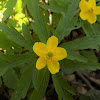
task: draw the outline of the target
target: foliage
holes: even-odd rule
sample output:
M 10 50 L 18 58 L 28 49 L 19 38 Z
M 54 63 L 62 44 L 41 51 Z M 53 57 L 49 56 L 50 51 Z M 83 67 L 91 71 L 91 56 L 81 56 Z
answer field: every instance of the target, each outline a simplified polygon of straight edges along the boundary
M 25 98 L 25 97 L 29 99 L 30 100 L 42 100 L 43 96 L 44 96 L 49 84 L 50 80 L 52 80 L 56 92 L 59 100 L 74 100 L 74 97 L 71 95 L 75 95 L 75 91 L 67 82 L 62 74 L 67 74 L 72 73 L 79 70 L 91 70 L 96 71 L 94 70 L 100 69 L 100 64 L 99 64 L 96 56 L 94 51 L 99 52 L 100 48 L 99 49 L 100 43 L 100 15 L 97 16 L 97 22 L 93 24 L 91 24 L 87 21 L 83 21 L 79 16 L 80 11 L 79 6 L 79 4 L 80 0 L 48 0 L 49 3 L 46 3 L 45 0 L 32 0 L 0 0 L 0 55 L 0 86 L 4 85 L 13 91 L 13 93 L 10 99 L 11 100 L 20 100 Z M 34 44 L 34 43 L 39 41 L 43 43 L 47 43 L 46 42 L 51 35 L 53 35 L 57 37 L 59 41 L 59 46 L 65 49 L 66 49 L 68 57 L 61 61 L 60 60 L 61 69 L 59 73 L 52 75 L 50 75 L 50 73 L 46 67 L 40 70 L 36 70 L 36 61 L 38 57 L 37 56 L 34 52 L 32 48 Z M 80 30 L 85 33 L 80 37 L 72 39 L 69 39 L 69 37 L 72 33 L 74 31 L 78 31 L 76 30 Z M 97 1 L 97 5 L 100 6 L 100 0 L 95 0 Z M 52 14 L 52 23 L 49 17 L 51 16 Z M 83 100 L 84 98 L 83 97 L 79 100 Z M 91 93 L 89 96 L 92 95 Z M 88 96 L 88 94 L 85 95 Z M 85 51 L 83 50 L 86 49 Z M 91 100 L 93 99 L 88 99 Z

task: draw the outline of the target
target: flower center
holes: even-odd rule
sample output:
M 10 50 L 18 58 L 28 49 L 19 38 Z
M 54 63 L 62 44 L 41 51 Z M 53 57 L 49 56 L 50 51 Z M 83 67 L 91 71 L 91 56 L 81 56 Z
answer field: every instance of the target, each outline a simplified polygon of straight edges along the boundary
M 52 57 L 53 55 L 52 51 L 51 53 L 50 51 L 48 54 L 48 57 Z
M 93 12 L 93 8 L 92 7 L 89 11 L 89 13 L 92 13 Z

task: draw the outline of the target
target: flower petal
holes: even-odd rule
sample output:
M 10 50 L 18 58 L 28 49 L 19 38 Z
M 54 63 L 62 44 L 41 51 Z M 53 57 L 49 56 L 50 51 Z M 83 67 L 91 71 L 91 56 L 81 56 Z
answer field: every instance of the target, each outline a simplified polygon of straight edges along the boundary
M 46 58 L 42 56 L 43 57 L 38 58 L 37 62 L 36 63 L 36 68 L 39 70 L 45 67 L 47 64 Z
M 48 68 L 51 73 L 51 74 L 55 74 L 55 73 L 59 72 L 60 68 L 59 62 L 57 61 L 49 61 L 48 64 Z
M 88 18 L 88 20 L 87 18 L 88 22 L 92 24 L 96 22 L 96 15 L 95 14 L 91 14 Z
M 80 17 L 84 20 L 86 20 L 89 16 L 88 12 L 85 12 L 81 11 L 80 13 Z
M 96 0 L 89 0 L 88 2 L 89 6 L 93 8 L 96 7 Z
M 67 53 L 65 49 L 60 47 L 57 47 L 55 50 L 56 58 L 57 60 L 61 60 L 67 57 Z
M 89 8 L 88 3 L 86 0 L 81 0 L 79 4 L 79 8 L 83 11 L 86 11 L 84 12 L 88 11 Z
M 47 41 L 47 46 L 48 50 L 51 50 L 56 48 L 58 44 L 58 38 L 54 36 L 51 36 Z
M 95 9 L 95 13 L 96 15 L 100 15 L 100 6 L 97 6 Z
M 47 53 L 47 47 L 44 43 L 38 42 L 36 42 L 33 46 L 33 50 L 38 56 L 42 56 Z

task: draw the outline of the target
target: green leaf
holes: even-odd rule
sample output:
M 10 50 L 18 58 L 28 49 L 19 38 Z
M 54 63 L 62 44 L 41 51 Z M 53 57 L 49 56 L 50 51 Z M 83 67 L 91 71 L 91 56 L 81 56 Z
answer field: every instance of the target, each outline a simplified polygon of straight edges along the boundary
M 96 33 L 96 31 L 94 31 L 93 26 L 89 23 L 87 21 L 83 21 L 83 23 L 84 23 L 82 27 L 86 35 L 91 38 L 94 39 L 94 35 L 98 35 Z M 99 48 L 98 45 L 95 44 L 95 48 L 98 49 Z
M 97 17 L 97 21 L 100 22 L 100 15 L 98 16 Z
M 1 77 L 3 77 L 3 81 L 5 85 L 9 88 L 10 88 L 14 89 L 16 85 L 16 84 L 18 81 L 18 77 L 15 71 L 13 70 L 15 69 L 10 69 Z
M 23 0 L 22 4 L 22 8 L 24 8 L 26 6 L 27 2 L 27 0 Z
M 60 96 L 58 96 L 58 100 L 62 100 L 62 97 Z
M 77 17 L 73 17 L 70 22 L 67 28 L 66 29 L 66 25 L 64 29 L 65 31 L 64 32 L 65 36 L 68 36 L 71 32 L 73 30 L 77 29 L 81 27 L 83 23 L 82 22 L 78 22 L 78 18 Z M 62 19 L 60 20 L 63 20 L 63 16 Z
M 33 54 L 20 54 L 18 55 L 7 55 L 6 57 L 9 61 L 0 60 L 0 76 L 1 76 L 10 68 L 16 67 L 20 65 L 24 65 L 25 63 L 29 64 L 33 62 L 35 62 L 36 57 L 35 59 Z
M 40 3 L 40 7 L 41 7 L 47 10 L 49 9 L 51 12 L 61 13 L 62 14 L 66 12 L 68 8 L 68 6 L 67 8 L 68 4 L 64 2 L 63 1 L 63 5 L 61 5 L 61 3 L 60 4 L 60 5 L 57 3 L 61 2 L 61 1 L 62 0 L 58 1 L 54 0 L 49 0 L 49 5 L 45 5 L 42 3 Z
M 25 53 L 27 54 L 23 54 L 11 55 L 7 55 L 8 60 L 9 58 L 9 63 L 12 63 L 12 65 L 16 65 L 17 66 L 21 64 L 28 63 L 32 62 L 36 60 L 35 56 L 36 57 L 37 56 L 33 53 Z
M 68 100 L 74 100 L 72 97 L 68 92 L 71 92 L 72 93 L 75 94 L 75 92 L 71 86 L 68 85 L 68 83 L 63 79 L 63 77 L 60 75 L 60 73 L 52 75 L 53 83 L 54 83 L 54 87 L 55 87 L 55 89 L 59 97 L 60 97 L 60 99 L 63 98 L 63 100 L 69 99 Z M 67 91 L 69 91 L 67 92 Z
M 95 54 L 94 51 L 90 51 L 89 49 L 89 51 L 85 50 L 84 49 L 81 53 L 84 57 L 88 59 L 88 61 L 95 62 L 93 63 L 98 63 L 98 59 Z M 91 58 L 92 58 L 92 59 L 91 60 Z
M 87 59 L 83 56 L 74 52 L 68 51 L 67 52 L 67 56 L 68 54 L 67 59 L 80 61 L 81 62 L 87 62 Z
M 16 88 L 13 94 L 13 95 L 10 100 L 21 100 L 21 98 L 24 99 L 29 88 L 31 82 L 33 70 L 33 66 L 31 65 L 29 66 L 27 66 L 29 67 L 25 70 L 17 84 Z
M 18 0 L 8 0 L 7 4 L 6 4 L 5 8 L 7 8 L 4 13 L 3 22 L 8 18 L 13 9 L 13 8 L 15 5 L 17 1 Z
M 70 22 L 69 27 L 65 30 L 67 31 L 71 31 L 79 28 L 82 27 L 83 23 L 82 22 L 78 22 L 78 17 L 76 16 L 72 18 Z M 67 35 L 68 35 L 68 34 L 67 33 Z
M 25 24 L 23 24 L 22 27 L 24 38 L 26 39 L 27 43 L 29 43 L 32 47 L 33 45 L 33 39 L 30 32 Z
M 90 61 L 86 63 L 82 62 L 79 62 L 74 60 L 74 61 L 66 59 L 64 59 L 64 60 L 60 62 L 62 69 L 64 70 L 68 69 L 69 71 L 69 69 L 73 71 L 84 70 L 95 70 L 100 69 L 100 64 L 99 63 L 95 63 Z
M 57 26 L 62 15 L 57 13 L 53 13 L 52 18 L 52 23 Z M 54 27 L 53 30 L 54 32 Z
M 27 4 L 28 8 L 28 9 L 30 13 L 34 19 L 36 27 L 38 31 L 36 33 L 39 37 L 41 42 L 46 43 L 47 39 L 48 39 L 49 35 L 47 28 L 47 26 L 44 20 L 44 18 L 41 10 L 40 9 L 38 4 L 39 0 L 28 0 Z
M 9 60 L 5 54 L 1 52 L 0 53 L 0 59 L 7 61 L 9 61 Z
M 2 23 L 0 23 L 0 28 L 2 31 L 3 32 L 6 34 L 7 38 L 22 46 L 23 46 L 31 51 L 32 51 L 32 47 L 28 44 L 23 36 L 16 30 L 10 25 L 10 29 L 6 24 Z
M 2 48 L 4 50 L 10 49 L 12 47 L 17 48 L 21 46 L 17 44 L 11 40 L 8 39 L 6 34 L 5 33 L 0 31 L 0 48 Z
M 100 35 L 100 22 L 93 24 L 93 29 L 96 34 L 96 35 Z
M 59 83 L 62 87 L 62 88 L 66 90 L 72 94 L 74 94 L 75 96 L 76 93 L 74 89 L 70 86 L 61 74 L 62 73 L 58 73 L 57 72 L 56 77 Z
M 34 70 L 32 81 L 35 88 L 33 91 L 32 95 L 31 96 L 30 100 L 42 100 L 43 97 L 47 88 L 49 81 L 50 74 L 47 68 L 45 68 L 39 71 L 35 69 L 35 72 Z
M 47 70 L 49 69 L 45 68 L 40 70 L 37 70 L 35 67 L 32 79 L 33 84 L 35 89 L 38 90 L 40 89 L 38 88 L 40 88 L 42 83 L 43 83 L 44 80 L 49 80 L 49 74 Z
M 91 37 L 92 38 L 95 34 L 96 36 L 95 30 L 94 32 L 93 27 L 89 22 L 85 21 L 81 21 L 85 24 L 82 25 L 82 27 L 86 35 Z
M 5 67 L 9 64 L 4 61 L 5 60 L 0 59 L 0 76 L 2 76 L 8 69 L 8 67 Z
M 73 2 L 69 7 L 66 13 L 67 14 L 63 16 L 58 25 L 57 28 L 54 33 L 55 36 L 58 37 L 58 38 L 60 42 L 63 38 L 63 37 L 67 35 L 66 33 L 66 29 L 69 28 L 70 23 L 73 17 L 77 12 L 77 10 L 76 9 L 78 5 L 80 0 L 74 0 Z M 69 33 L 68 32 L 68 34 L 69 34 Z
M 79 39 L 68 42 L 61 45 L 60 46 L 68 50 L 78 50 L 92 48 L 93 49 L 97 48 L 97 45 L 100 45 L 100 35 L 97 35 L 92 38 L 91 37 L 87 37 L 87 36 Z
M 96 0 L 96 2 L 100 1 L 100 0 Z

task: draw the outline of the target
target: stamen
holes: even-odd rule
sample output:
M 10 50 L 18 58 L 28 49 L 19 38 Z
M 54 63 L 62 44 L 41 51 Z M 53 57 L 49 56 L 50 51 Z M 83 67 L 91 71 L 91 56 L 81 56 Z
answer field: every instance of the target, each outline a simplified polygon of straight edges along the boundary
M 48 54 L 48 57 L 52 57 L 53 55 L 52 51 L 51 53 L 50 51 Z
M 89 13 L 92 13 L 93 12 L 93 8 L 92 7 L 89 11 Z

